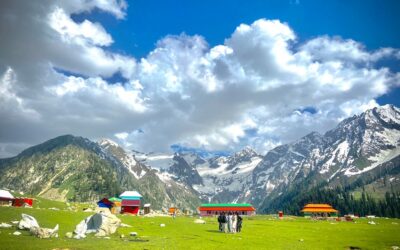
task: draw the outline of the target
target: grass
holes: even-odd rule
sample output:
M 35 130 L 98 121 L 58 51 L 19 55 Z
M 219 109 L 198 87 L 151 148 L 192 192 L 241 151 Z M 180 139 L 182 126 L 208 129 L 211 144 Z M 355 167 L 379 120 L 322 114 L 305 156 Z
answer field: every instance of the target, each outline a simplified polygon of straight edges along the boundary
M 0 227 L 0 249 L 120 249 L 255 249 L 349 249 L 349 247 L 358 247 L 362 249 L 389 249 L 393 246 L 400 246 L 400 219 L 374 219 L 376 225 L 368 225 L 368 219 L 358 219 L 356 223 L 344 222 L 312 221 L 308 219 L 296 217 L 288 217 L 283 220 L 278 220 L 271 216 L 257 216 L 244 218 L 243 232 L 236 234 L 224 234 L 217 231 L 218 226 L 215 218 L 203 218 L 207 224 L 194 224 L 194 217 L 179 217 L 175 219 L 168 217 L 140 217 L 120 215 L 122 222 L 131 225 L 131 228 L 119 228 L 117 232 L 108 239 L 95 237 L 91 234 L 85 239 L 79 240 L 66 238 L 64 233 L 73 231 L 76 225 L 83 219 L 90 215 L 90 213 L 69 211 L 62 209 L 57 211 L 43 208 L 46 202 L 42 200 L 41 209 L 31 208 L 0 207 L 0 222 L 9 222 L 15 220 L 20 220 L 21 213 L 26 213 L 35 217 L 42 227 L 53 228 L 57 223 L 60 225 L 59 238 L 51 239 L 39 239 L 32 236 L 28 232 L 24 232 L 19 236 L 12 235 L 16 228 L 6 229 Z M 137 232 L 139 237 L 130 237 L 129 232 Z M 160 227 L 161 223 L 165 223 L 166 227 Z M 120 238 L 121 234 L 125 234 L 126 238 Z M 52 203 L 50 207 L 55 207 Z

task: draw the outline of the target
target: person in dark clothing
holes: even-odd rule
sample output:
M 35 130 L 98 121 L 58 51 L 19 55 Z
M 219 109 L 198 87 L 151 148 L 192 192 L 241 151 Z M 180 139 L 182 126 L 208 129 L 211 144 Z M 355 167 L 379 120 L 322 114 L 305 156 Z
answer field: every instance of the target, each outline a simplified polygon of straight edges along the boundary
M 221 214 L 223 213 L 219 214 L 218 219 L 217 218 L 219 225 L 219 231 L 222 232 L 223 231 L 222 224 L 223 218 L 223 214 Z
M 236 230 L 237 232 L 241 232 L 243 218 L 236 212 L 237 218 L 237 226 Z
M 222 212 L 221 217 L 221 232 L 222 232 L 226 233 L 227 227 L 227 217 L 224 212 Z

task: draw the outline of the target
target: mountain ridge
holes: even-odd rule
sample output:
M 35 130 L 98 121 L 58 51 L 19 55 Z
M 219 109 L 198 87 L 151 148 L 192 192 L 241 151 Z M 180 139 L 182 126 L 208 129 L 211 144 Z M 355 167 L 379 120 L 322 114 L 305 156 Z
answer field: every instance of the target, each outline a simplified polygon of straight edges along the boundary
M 76 164 L 91 171 L 97 172 L 94 164 L 82 165 L 67 154 L 73 154 L 84 162 L 95 162 L 104 173 L 110 173 L 118 178 L 105 178 L 114 192 L 123 188 L 133 188 L 142 192 L 146 198 L 159 208 L 178 204 L 193 209 L 202 202 L 250 202 L 261 211 L 269 212 L 283 204 L 289 197 L 302 200 L 303 195 L 318 187 L 321 192 L 334 188 L 343 188 L 353 193 L 358 192 L 364 185 L 374 189 L 379 186 L 380 194 L 391 190 L 389 185 L 400 191 L 399 157 L 400 153 L 400 110 L 392 105 L 385 105 L 342 120 L 335 128 L 324 133 L 312 132 L 290 143 L 278 146 L 263 155 L 259 155 L 248 146 L 231 155 L 204 158 L 193 152 L 182 152 L 169 155 L 163 154 L 144 154 L 125 149 L 110 139 L 103 139 L 96 143 L 85 138 L 68 135 L 60 136 L 25 150 L 15 157 L 0 160 L 0 170 L 2 174 L 0 184 L 4 186 L 15 185 L 21 176 L 15 176 L 10 169 L 17 166 L 30 165 L 25 170 L 33 175 L 32 166 L 42 170 L 42 174 L 49 183 L 67 181 L 59 178 L 61 169 L 57 165 Z M 29 189 L 37 194 L 46 195 L 46 187 L 44 183 L 40 188 L 34 185 Z M 101 189 L 93 182 L 94 192 L 86 198 L 100 197 Z M 63 170 L 74 176 L 78 173 L 86 180 L 91 178 L 78 171 L 73 173 Z M 25 180 L 36 181 L 41 176 L 26 177 L 20 173 Z M 44 170 L 34 164 L 35 160 L 47 166 Z M 381 185 L 383 179 L 388 180 L 385 185 Z M 54 188 L 59 186 L 63 187 L 63 183 L 58 183 Z M 74 185 L 74 192 L 79 192 Z M 86 187 L 86 192 L 92 192 Z M 46 160 L 53 163 L 49 165 Z

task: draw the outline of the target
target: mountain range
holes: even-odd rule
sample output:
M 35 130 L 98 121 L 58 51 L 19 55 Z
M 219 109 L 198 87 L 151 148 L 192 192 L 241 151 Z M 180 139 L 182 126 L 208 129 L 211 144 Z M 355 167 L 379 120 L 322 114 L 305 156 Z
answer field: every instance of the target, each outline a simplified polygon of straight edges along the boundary
M 0 160 L 0 187 L 59 200 L 84 201 L 93 201 L 106 196 L 118 195 L 121 191 L 135 189 L 142 193 L 145 203 L 151 203 L 154 208 L 158 209 L 176 206 L 193 210 L 202 202 L 250 202 L 261 212 L 274 212 L 278 209 L 286 209 L 292 212 L 298 210 L 303 204 L 290 205 L 295 201 L 299 203 L 308 201 L 321 202 L 310 194 L 327 192 L 338 188 L 355 199 L 359 199 L 365 194 L 377 200 L 384 199 L 387 193 L 400 193 L 400 110 L 391 104 L 367 110 L 363 113 L 343 120 L 333 129 L 323 134 L 313 132 L 291 143 L 279 146 L 262 155 L 248 147 L 229 156 L 219 156 L 204 158 L 194 152 L 169 154 L 155 153 L 142 153 L 125 149 L 109 139 L 93 142 L 87 139 L 70 135 L 61 136 L 27 149 L 15 157 Z

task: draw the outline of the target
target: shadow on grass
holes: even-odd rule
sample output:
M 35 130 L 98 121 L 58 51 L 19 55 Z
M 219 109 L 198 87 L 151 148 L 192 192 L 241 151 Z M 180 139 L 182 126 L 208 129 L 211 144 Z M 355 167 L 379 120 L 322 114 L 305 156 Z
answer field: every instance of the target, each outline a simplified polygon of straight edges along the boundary
M 149 242 L 149 240 L 145 239 L 141 239 L 135 238 L 137 239 L 127 239 L 123 241 L 136 242 Z
M 207 232 L 216 233 L 223 233 L 218 230 L 206 230 Z

